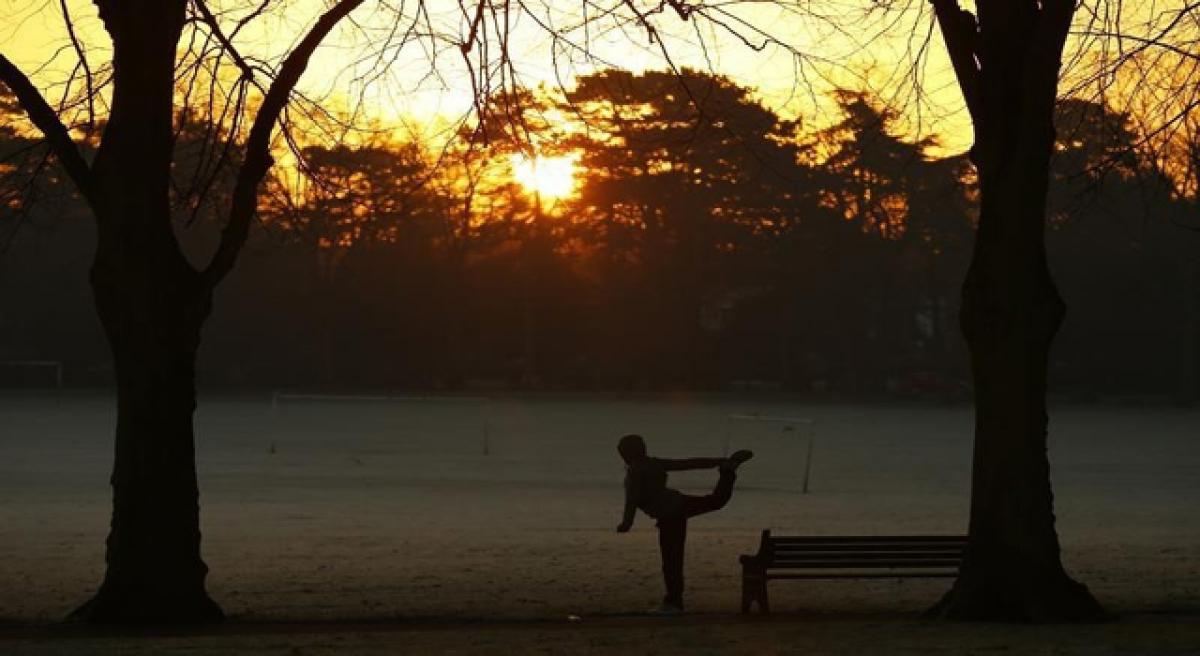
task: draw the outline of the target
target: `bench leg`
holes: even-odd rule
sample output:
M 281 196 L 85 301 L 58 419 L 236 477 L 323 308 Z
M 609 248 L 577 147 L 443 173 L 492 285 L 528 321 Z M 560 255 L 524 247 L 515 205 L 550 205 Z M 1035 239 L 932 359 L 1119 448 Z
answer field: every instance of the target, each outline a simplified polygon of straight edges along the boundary
M 769 604 L 767 594 L 765 572 L 755 568 L 744 567 L 742 585 L 741 613 L 746 614 L 750 612 L 754 603 L 758 603 L 760 612 L 769 613 Z

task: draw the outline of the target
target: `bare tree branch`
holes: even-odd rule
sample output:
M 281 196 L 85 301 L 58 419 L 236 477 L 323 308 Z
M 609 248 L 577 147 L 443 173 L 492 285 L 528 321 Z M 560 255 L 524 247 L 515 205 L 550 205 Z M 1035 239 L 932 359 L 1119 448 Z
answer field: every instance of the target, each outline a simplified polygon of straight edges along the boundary
M 213 287 L 231 270 L 246 239 L 257 208 L 257 189 L 273 162 L 270 152 L 271 133 L 316 48 L 340 21 L 362 4 L 363 0 L 342 0 L 322 16 L 282 63 L 278 73 L 268 89 L 250 130 L 246 145 L 245 161 L 239 171 L 232 196 L 230 212 L 217 249 L 202 275 L 207 283 Z
M 209 28 L 214 36 L 229 54 L 245 78 L 249 80 L 254 80 L 254 71 L 252 66 L 246 61 L 221 29 L 218 22 L 203 0 L 193 0 L 193 4 L 197 9 L 203 21 Z
M 67 128 L 61 121 L 55 111 L 21 70 L 14 65 L 4 55 L 0 55 L 0 79 L 13 93 L 31 121 L 43 133 L 55 155 L 75 184 L 84 198 L 91 202 L 94 198 L 94 187 L 90 168 L 80 153 Z
M 74 27 L 74 22 L 70 14 L 66 0 L 60 0 L 60 7 L 65 27 L 80 64 L 83 68 L 86 87 L 86 97 L 88 112 L 88 131 L 94 129 L 95 123 L 95 88 L 93 82 L 93 74 L 84 49 L 76 34 Z

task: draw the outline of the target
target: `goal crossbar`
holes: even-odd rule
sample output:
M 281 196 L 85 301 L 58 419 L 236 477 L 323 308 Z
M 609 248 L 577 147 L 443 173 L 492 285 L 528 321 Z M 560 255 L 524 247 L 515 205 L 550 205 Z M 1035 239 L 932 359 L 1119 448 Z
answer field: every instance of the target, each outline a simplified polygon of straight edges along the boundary
M 776 416 L 769 416 L 749 414 L 735 414 L 726 416 L 728 420 L 757 421 L 779 423 L 787 423 L 807 425 L 811 426 L 815 424 L 814 420 L 807 418 Z
M 803 437 L 807 442 L 804 472 L 802 478 L 802 493 L 808 494 L 809 488 L 815 439 L 815 421 L 811 418 L 749 414 L 732 414 L 726 416 L 726 427 L 724 443 L 724 450 L 726 457 L 730 453 L 732 433 L 730 429 L 730 423 L 737 421 L 771 423 L 771 424 L 804 426 L 808 428 Z
M 394 401 L 399 402 L 461 403 L 489 404 L 492 398 L 476 396 L 431 396 L 409 395 L 371 394 L 332 394 L 310 393 L 289 393 L 276 391 L 272 395 L 272 405 L 277 405 L 280 401 L 349 402 L 359 401 L 368 402 Z

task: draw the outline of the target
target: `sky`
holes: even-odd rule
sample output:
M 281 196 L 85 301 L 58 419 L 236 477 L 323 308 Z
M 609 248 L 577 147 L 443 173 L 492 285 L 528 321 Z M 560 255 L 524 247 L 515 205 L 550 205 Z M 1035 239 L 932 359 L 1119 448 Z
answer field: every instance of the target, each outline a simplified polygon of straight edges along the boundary
M 685 21 L 671 11 L 652 16 L 657 38 L 653 39 L 620 2 L 591 5 L 585 22 L 580 1 L 534 0 L 509 13 L 507 47 L 514 65 L 503 73 L 527 86 L 571 84 L 572 77 L 612 65 L 635 70 L 686 66 L 723 74 L 755 90 L 762 101 L 785 116 L 819 128 L 836 120 L 828 92 L 837 86 L 873 86 L 897 104 L 913 110 L 912 86 L 905 83 L 914 42 L 911 24 L 927 31 L 930 17 L 904 14 L 896 37 L 861 43 L 880 27 L 868 20 L 848 28 L 833 26 L 817 15 L 797 16 L 803 0 L 792 5 L 739 1 L 718 5 L 726 13 L 714 17 L 739 32 L 737 37 L 715 22 L 694 16 Z M 417 123 L 427 129 L 460 119 L 471 111 L 472 87 L 467 62 L 457 45 L 468 38 L 471 21 L 455 1 L 433 0 L 416 13 L 417 3 L 388 4 L 369 1 L 353 14 L 354 24 L 341 28 L 316 55 L 300 87 L 334 106 L 355 107 L 361 120 Z M 76 60 L 64 27 L 58 3 L 39 0 L 0 0 L 0 51 L 20 66 L 52 98 L 57 98 Z M 908 130 L 939 134 L 947 151 L 958 152 L 969 146 L 970 129 L 939 40 L 933 43 L 925 69 L 924 102 L 909 114 Z M 322 0 L 276 0 L 277 11 L 268 12 L 237 35 L 235 42 L 244 55 L 276 63 L 327 3 Z M 107 57 L 109 44 L 91 1 L 68 0 L 76 30 L 94 66 Z M 504 16 L 486 17 L 469 59 L 475 71 L 491 69 L 493 87 L 498 81 L 499 26 Z M 228 33 L 254 5 L 240 0 L 210 0 L 209 5 Z M 422 35 L 402 40 L 405 28 L 415 27 Z M 559 31 L 560 39 L 549 38 L 547 26 Z M 618 13 L 596 17 L 606 7 Z
M 476 4 L 459 5 L 457 0 L 368 0 L 321 47 L 300 84 L 303 91 L 336 111 L 352 112 L 360 123 L 407 124 L 433 140 L 453 133 L 445 127 L 471 114 L 473 90 L 515 80 L 526 86 L 570 86 L 573 76 L 613 65 L 634 70 L 687 66 L 722 74 L 755 90 L 761 100 L 787 118 L 799 118 L 813 130 L 838 120 L 830 93 L 835 87 L 869 88 L 902 113 L 902 129 L 912 136 L 935 136 L 940 144 L 935 153 L 958 153 L 968 148 L 973 134 L 927 0 L 893 0 L 894 11 L 865 13 L 877 0 L 709 1 L 711 15 L 683 20 L 671 9 L 648 15 L 654 34 L 635 22 L 629 6 L 643 11 L 656 3 L 639 0 L 512 0 L 509 13 L 486 13 L 466 58 L 459 47 L 470 35 Z M 59 3 L 46 0 L 0 0 L 0 51 L 22 67 L 53 101 L 62 96 L 62 87 L 77 59 L 64 30 Z M 233 38 L 242 55 L 271 64 L 278 62 L 331 0 L 270 0 L 270 8 Z M 107 58 L 109 43 L 90 0 L 66 0 L 78 34 L 94 66 Z M 1120 7 L 1135 18 L 1168 16 L 1180 0 L 1144 0 L 1131 9 L 1105 0 L 1088 0 L 1077 14 L 1076 27 L 1084 26 L 1095 8 Z M 248 0 L 208 0 L 226 34 L 259 3 Z M 497 66 L 501 50 L 511 54 L 512 67 Z M 1081 48 L 1068 43 L 1068 67 L 1083 68 L 1069 56 Z

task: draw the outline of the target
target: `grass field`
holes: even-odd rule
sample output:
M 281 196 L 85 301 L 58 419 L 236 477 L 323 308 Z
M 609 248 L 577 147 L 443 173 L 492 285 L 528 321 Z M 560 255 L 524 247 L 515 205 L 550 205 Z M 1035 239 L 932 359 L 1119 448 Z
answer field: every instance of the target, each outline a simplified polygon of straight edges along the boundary
M 972 417 L 965 407 L 826 404 L 684 396 L 657 399 L 537 398 L 270 403 L 266 398 L 202 400 L 197 421 L 205 555 L 211 592 L 238 626 L 267 622 L 434 622 L 433 627 L 403 639 L 454 642 L 455 628 L 485 622 L 468 633 L 534 640 L 543 631 L 565 637 L 556 625 L 569 614 L 583 617 L 579 640 L 624 640 L 647 627 L 621 615 L 649 608 L 661 594 L 653 523 L 641 516 L 629 536 L 613 532 L 620 515 L 622 465 L 613 448 L 620 433 L 644 433 L 653 453 L 666 456 L 719 455 L 727 436 L 760 452 L 743 470 L 734 499 L 725 510 L 693 521 L 688 546 L 688 609 L 749 640 L 748 654 L 774 643 L 753 642 L 760 633 L 789 643 L 793 624 L 772 621 L 763 633 L 733 619 L 739 596 L 737 554 L 753 551 L 761 528 L 804 533 L 963 532 L 967 518 Z M 1053 410 L 1050 443 L 1059 527 L 1066 565 L 1109 609 L 1140 619 L 1095 629 L 1117 641 L 1136 642 L 1144 626 L 1184 626 L 1149 634 L 1189 636 L 1200 606 L 1200 412 L 1170 408 L 1064 407 Z M 100 582 L 108 517 L 112 403 L 102 396 L 0 397 L 0 621 L 18 627 L 56 621 Z M 904 622 L 938 599 L 945 580 L 784 583 L 772 587 L 773 607 L 852 638 L 860 629 L 829 618 L 879 616 L 882 635 L 899 644 L 927 629 Z M 732 425 L 729 414 L 811 418 L 814 441 L 810 494 L 798 491 L 808 434 Z M 358 631 L 364 654 L 398 637 L 396 629 Z M 714 483 L 711 471 L 671 478 L 682 489 L 700 491 Z M 201 639 L 269 642 L 270 636 L 235 634 Z M 37 638 L 19 644 L 40 654 Z

